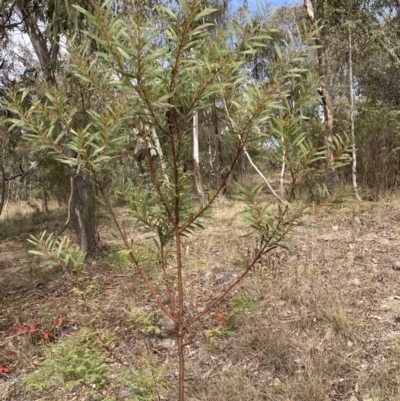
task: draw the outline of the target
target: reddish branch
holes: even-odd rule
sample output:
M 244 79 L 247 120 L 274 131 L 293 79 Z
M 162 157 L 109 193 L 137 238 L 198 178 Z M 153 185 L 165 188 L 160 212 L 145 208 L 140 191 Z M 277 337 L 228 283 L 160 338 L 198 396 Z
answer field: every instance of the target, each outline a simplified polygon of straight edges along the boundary
M 170 318 L 175 322 L 177 322 L 176 318 L 175 318 L 161 300 L 151 285 L 148 279 L 133 252 L 127 238 L 120 225 L 113 209 L 100 181 L 97 176 L 96 172 L 93 169 L 91 172 L 96 184 L 100 191 L 104 201 L 107 206 L 112 219 L 117 229 L 126 249 L 128 252 L 145 284 L 157 303 L 160 307 L 167 315 Z

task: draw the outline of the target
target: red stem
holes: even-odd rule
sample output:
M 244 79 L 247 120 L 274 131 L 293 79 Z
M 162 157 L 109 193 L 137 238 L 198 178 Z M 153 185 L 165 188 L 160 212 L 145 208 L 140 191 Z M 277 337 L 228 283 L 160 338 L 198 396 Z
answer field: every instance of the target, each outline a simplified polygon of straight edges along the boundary
M 96 183 L 107 206 L 113 221 L 116 226 L 120 236 L 126 248 L 129 252 L 129 254 L 147 287 L 157 303 L 160 307 L 167 315 L 170 318 L 175 322 L 177 322 L 176 318 L 172 315 L 164 303 L 160 299 L 148 280 L 147 277 L 133 253 L 129 243 L 118 221 L 113 209 L 110 205 L 108 198 L 104 191 L 95 171 L 92 169 L 92 174 Z
M 162 265 L 163 275 L 166 287 L 167 294 L 170 302 L 172 315 L 176 317 L 174 301 L 167 278 L 165 264 L 165 262 L 164 247 L 162 243 L 160 246 L 161 261 Z

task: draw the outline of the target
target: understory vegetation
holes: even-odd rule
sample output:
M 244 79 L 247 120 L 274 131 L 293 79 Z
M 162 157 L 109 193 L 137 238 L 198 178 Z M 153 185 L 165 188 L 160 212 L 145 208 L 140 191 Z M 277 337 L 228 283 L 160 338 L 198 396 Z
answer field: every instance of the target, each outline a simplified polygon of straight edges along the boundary
M 377 203 L 365 202 L 355 205 L 340 205 L 306 217 L 306 226 L 298 229 L 302 233 L 291 238 L 296 244 L 291 251 L 277 250 L 262 258 L 252 272 L 228 298 L 192 329 L 185 352 L 187 363 L 186 396 L 190 400 L 331 400 L 396 400 L 400 395 L 398 369 L 399 342 L 396 334 L 399 325 L 400 303 L 397 286 L 399 270 L 398 236 L 400 231 L 400 205 L 395 197 L 390 196 Z M 157 305 L 148 293 L 115 239 L 110 234 L 107 219 L 101 222 L 99 232 L 104 247 L 78 274 L 65 275 L 60 267 L 51 266 L 29 252 L 28 233 L 42 232 L 29 214 L 1 220 L 9 239 L 1 241 L 2 269 L 0 288 L 2 298 L 0 339 L 1 353 L 0 365 L 11 370 L 1 375 L 0 393 L 3 400 L 118 400 L 177 399 L 178 358 L 174 338 Z M 241 272 L 249 254 L 254 253 L 258 243 L 240 236 L 246 232 L 243 220 L 238 213 L 243 207 L 237 200 L 222 198 L 217 201 L 212 217 L 213 224 L 203 232 L 184 241 L 185 277 L 191 296 L 186 306 L 194 314 L 206 299 L 212 299 L 216 288 L 226 285 Z M 143 235 L 134 239 L 134 245 L 148 253 L 147 271 L 153 284 L 161 283 L 156 255 L 152 255 L 150 242 Z M 57 219 L 43 215 L 40 223 L 50 230 L 57 226 Z M 246 177 L 247 181 L 257 181 L 258 177 Z M 14 234 L 17 226 L 21 234 Z

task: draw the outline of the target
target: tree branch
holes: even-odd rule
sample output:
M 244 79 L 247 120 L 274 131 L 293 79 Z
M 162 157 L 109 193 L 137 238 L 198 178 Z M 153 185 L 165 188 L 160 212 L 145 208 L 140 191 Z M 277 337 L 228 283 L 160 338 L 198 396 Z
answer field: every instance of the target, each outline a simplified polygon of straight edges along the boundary
M 252 166 L 260 176 L 263 180 L 274 197 L 281 203 L 285 205 L 288 203 L 281 198 L 280 198 L 274 190 L 266 178 L 262 173 L 257 167 L 252 160 L 250 156 L 245 148 L 243 148 L 243 151 L 244 153 L 247 157 L 249 161 Z

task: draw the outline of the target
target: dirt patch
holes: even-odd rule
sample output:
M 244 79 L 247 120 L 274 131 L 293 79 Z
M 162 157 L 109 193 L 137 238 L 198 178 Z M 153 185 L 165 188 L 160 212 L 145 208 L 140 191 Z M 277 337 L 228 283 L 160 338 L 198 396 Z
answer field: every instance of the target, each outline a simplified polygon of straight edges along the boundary
M 10 269 L 18 265 L 24 264 L 28 258 L 29 254 L 27 248 L 27 244 L 15 241 L 14 239 L 10 241 L 2 241 L 0 244 L 0 270 Z

